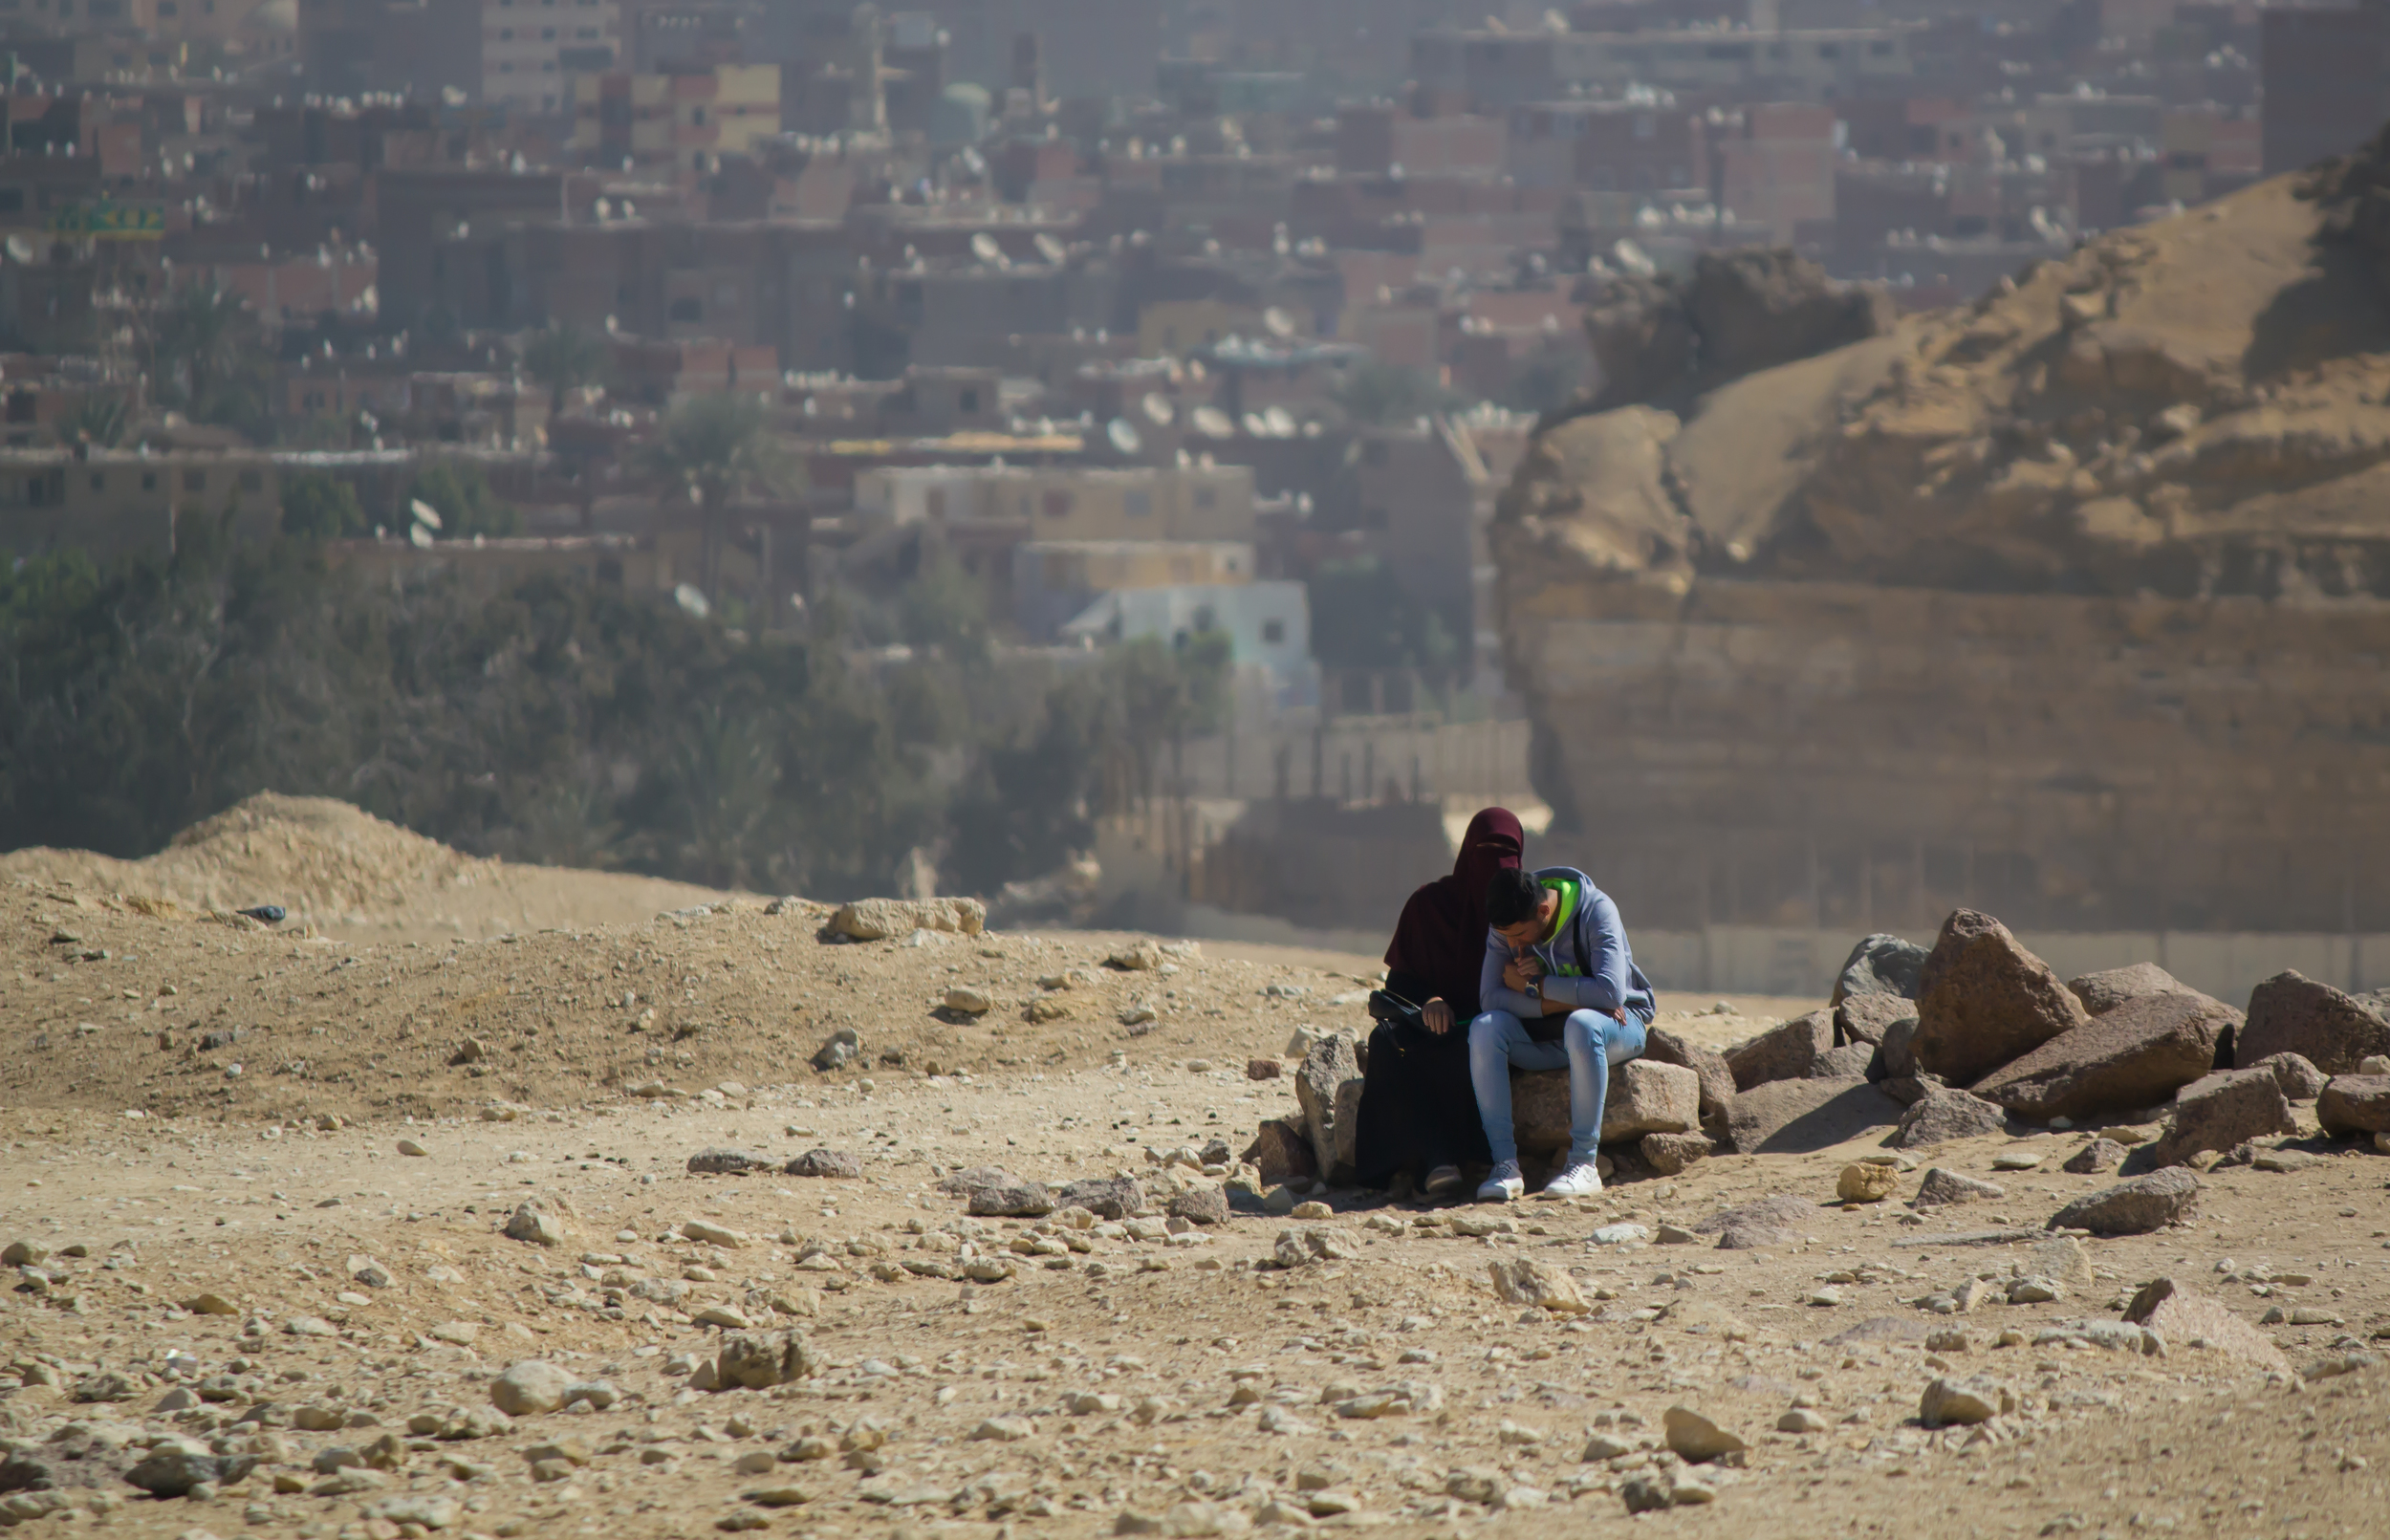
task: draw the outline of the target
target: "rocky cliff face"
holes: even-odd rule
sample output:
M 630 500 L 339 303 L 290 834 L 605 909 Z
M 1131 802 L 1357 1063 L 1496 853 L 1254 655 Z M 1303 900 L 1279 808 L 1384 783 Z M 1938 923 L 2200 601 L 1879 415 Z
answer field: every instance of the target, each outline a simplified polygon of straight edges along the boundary
M 2096 592 L 2290 598 L 2390 593 L 2390 133 L 2364 151 L 2303 179 L 2277 179 L 2161 224 L 2119 231 L 2023 273 L 1971 306 L 1869 328 L 1853 299 L 1816 293 L 1771 307 L 1749 296 L 1800 291 L 1788 264 L 1770 284 L 1712 282 L 1742 304 L 1707 299 L 1699 275 L 1671 306 L 1632 286 L 1594 311 L 1588 331 L 1608 380 L 1596 410 L 1554 425 L 1506 501 L 1498 549 L 1508 556 L 1555 558 L 1579 573 L 1681 579 L 1702 573 L 1870 581 L 1990 592 Z
M 1590 322 L 1612 394 L 1540 433 L 1490 531 L 1510 669 L 1537 720 L 1537 780 L 1568 831 L 1537 855 L 1580 854 L 1647 922 L 1928 922 L 1957 903 L 1989 903 L 2033 926 L 2390 930 L 2390 720 L 2370 663 L 2390 642 L 2390 133 L 2356 157 L 2099 240 L 2017 275 L 1973 305 L 1916 317 L 1737 376 L 1730 334 L 1678 296 L 1624 292 Z M 1801 328 L 1760 328 L 1755 352 L 1797 348 Z

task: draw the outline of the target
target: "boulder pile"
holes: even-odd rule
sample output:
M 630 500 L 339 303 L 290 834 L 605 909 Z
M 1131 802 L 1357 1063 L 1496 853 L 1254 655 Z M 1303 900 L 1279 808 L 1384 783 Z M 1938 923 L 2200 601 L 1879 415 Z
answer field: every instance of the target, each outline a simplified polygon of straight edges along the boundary
M 2064 981 L 1993 916 L 1966 908 L 1950 914 L 1931 948 L 1880 933 L 1858 941 L 1837 977 L 1830 1004 L 1717 1052 L 1655 1027 L 1642 1057 L 1612 1068 L 1601 1140 L 1608 1168 L 1628 1176 L 1674 1174 L 1715 1150 L 1752 1154 L 1821 1149 L 1881 1128 L 1889 1146 L 1917 1150 L 2021 1124 L 2097 1131 L 2146 1125 L 2151 1132 L 2096 1152 L 2079 1169 L 2141 1173 L 2251 1159 L 2251 1142 L 2298 1131 L 2294 1103 L 2314 1103 L 2327 1136 L 2390 1139 L 2390 996 L 2354 995 L 2289 971 L 2258 984 L 2245 1011 L 2193 989 L 2149 962 Z M 1265 1128 L 1253 1159 L 1275 1180 L 1349 1182 L 1361 1083 L 1358 1044 L 1336 1035 L 1314 1041 L 1296 1077 L 1301 1116 Z M 1512 1072 L 1517 1141 L 1529 1160 L 1556 1160 L 1569 1140 L 1566 1072 Z

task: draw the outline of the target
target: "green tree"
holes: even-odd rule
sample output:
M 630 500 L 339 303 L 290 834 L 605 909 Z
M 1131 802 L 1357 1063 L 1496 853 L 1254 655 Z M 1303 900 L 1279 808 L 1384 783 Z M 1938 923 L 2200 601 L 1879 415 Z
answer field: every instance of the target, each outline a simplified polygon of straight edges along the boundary
M 454 459 L 426 464 L 407 489 L 409 501 L 419 500 L 431 507 L 441 519 L 441 535 L 445 538 L 497 537 L 516 534 L 521 527 L 519 511 L 495 495 L 479 465 L 469 460 Z
M 729 503 L 738 496 L 773 493 L 793 489 L 796 472 L 774 440 L 760 399 L 741 392 L 696 397 L 674 408 L 663 420 L 660 438 L 641 456 L 647 473 L 685 492 L 698 507 L 702 530 L 701 570 L 704 593 L 709 601 L 718 601 Z
M 339 539 L 362 534 L 367 527 L 367 519 L 352 485 L 323 472 L 298 472 L 284 477 L 280 483 L 281 527 L 285 533 L 304 539 Z
M 196 280 L 174 292 L 153 319 L 152 350 L 159 377 L 175 384 L 186 404 L 206 401 L 239 371 L 250 340 L 251 319 L 241 297 L 214 283 Z
M 551 392 L 551 415 L 562 413 L 567 393 L 576 388 L 598 383 L 604 378 L 610 359 L 608 347 L 601 337 L 567 324 L 554 322 L 530 336 L 523 349 L 524 367 L 530 375 Z
M 60 440 L 69 445 L 87 445 L 98 447 L 114 447 L 120 444 L 131 423 L 130 404 L 122 395 L 107 392 L 98 392 L 85 397 L 74 412 L 59 424 Z

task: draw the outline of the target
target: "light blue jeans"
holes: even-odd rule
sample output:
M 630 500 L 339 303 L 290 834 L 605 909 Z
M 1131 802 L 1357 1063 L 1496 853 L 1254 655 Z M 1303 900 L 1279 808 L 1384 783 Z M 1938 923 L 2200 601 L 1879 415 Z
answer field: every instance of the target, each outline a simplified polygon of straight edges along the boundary
M 1589 1008 L 1568 1014 L 1558 1042 L 1536 1042 L 1516 1016 L 1504 1010 L 1488 1011 L 1473 1018 L 1468 1030 L 1469 1064 L 1475 1097 L 1494 1162 L 1516 1160 L 1510 1069 L 1549 1070 L 1566 1067 L 1570 1073 L 1571 1138 L 1569 1166 L 1595 1160 L 1605 1109 L 1608 1074 L 1612 1066 L 1640 1056 L 1646 1044 L 1646 1024 L 1630 1011 L 1623 1021 Z

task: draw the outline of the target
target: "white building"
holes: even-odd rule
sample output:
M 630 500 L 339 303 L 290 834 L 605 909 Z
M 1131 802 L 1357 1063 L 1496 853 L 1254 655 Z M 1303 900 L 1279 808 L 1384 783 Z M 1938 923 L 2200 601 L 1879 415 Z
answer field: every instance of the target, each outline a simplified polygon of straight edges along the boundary
M 619 50 L 620 15 L 618 0 L 482 0 L 483 100 L 531 113 L 562 114 L 572 111 L 572 76 L 614 70 Z

